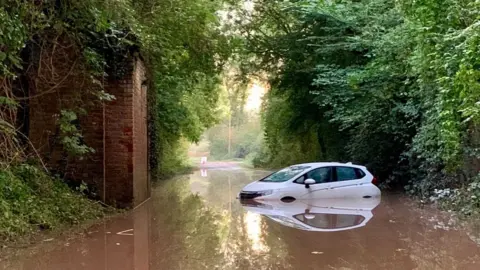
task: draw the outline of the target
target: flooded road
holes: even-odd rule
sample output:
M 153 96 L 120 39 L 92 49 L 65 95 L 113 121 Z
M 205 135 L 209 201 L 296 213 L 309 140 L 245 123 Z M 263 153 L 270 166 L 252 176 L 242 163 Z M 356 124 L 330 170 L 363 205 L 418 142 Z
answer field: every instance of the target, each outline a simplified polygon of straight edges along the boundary
M 70 269 L 114 270 L 131 269 L 147 270 L 162 269 L 352 269 L 480 269 L 480 246 L 465 232 L 454 229 L 449 220 L 425 209 L 419 209 L 415 204 L 400 196 L 383 196 L 382 200 L 361 206 L 348 203 L 326 207 L 322 204 L 303 203 L 265 205 L 257 204 L 242 205 L 235 197 L 244 185 L 269 173 L 264 171 L 256 171 L 226 166 L 222 168 L 211 168 L 161 183 L 154 190 L 152 199 L 128 215 L 91 227 L 85 237 L 69 239 L 55 239 L 37 252 L 6 261 L 0 261 L 0 269 L 33 269 L 37 270 Z M 348 208 L 363 208 L 353 210 Z

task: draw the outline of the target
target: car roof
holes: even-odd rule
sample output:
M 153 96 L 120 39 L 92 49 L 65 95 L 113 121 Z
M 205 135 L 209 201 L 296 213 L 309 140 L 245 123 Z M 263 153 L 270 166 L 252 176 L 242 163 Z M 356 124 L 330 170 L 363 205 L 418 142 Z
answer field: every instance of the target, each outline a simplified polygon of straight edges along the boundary
M 350 163 L 331 162 L 313 162 L 311 163 L 305 163 L 293 165 L 291 166 L 307 166 L 313 168 L 325 167 L 330 166 L 342 166 L 358 168 L 365 169 L 366 171 L 366 167 L 364 166 L 354 164 Z

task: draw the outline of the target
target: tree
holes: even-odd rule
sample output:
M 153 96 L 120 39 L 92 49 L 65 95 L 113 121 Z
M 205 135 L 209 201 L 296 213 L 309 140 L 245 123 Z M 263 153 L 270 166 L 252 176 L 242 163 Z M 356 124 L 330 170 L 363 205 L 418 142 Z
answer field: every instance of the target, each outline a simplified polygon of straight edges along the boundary
M 479 26 L 477 1 L 448 1 L 441 4 L 434 1 L 346 0 L 324 1 L 267 1 L 257 0 L 253 11 L 243 13 L 244 19 L 237 24 L 256 63 L 248 65 L 254 72 L 261 70 L 269 73 L 272 90 L 265 102 L 263 115 L 268 159 L 271 164 L 282 165 L 294 161 L 327 160 L 352 161 L 367 165 L 382 179 L 401 186 L 406 185 L 414 192 L 427 195 L 435 188 L 461 185 L 456 176 L 466 174 L 473 178 L 471 159 L 478 159 L 478 143 L 474 143 L 479 121 L 478 101 L 479 97 L 477 64 L 479 57 L 478 44 Z M 310 140 L 316 136 L 315 144 Z M 294 158 L 281 158 L 287 155 Z

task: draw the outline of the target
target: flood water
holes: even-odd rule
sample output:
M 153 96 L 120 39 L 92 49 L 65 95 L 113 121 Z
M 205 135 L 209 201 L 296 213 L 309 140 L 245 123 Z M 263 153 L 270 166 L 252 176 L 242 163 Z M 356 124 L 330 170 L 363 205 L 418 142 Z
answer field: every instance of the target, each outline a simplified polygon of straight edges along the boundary
M 364 206 L 363 210 L 344 210 L 351 207 L 350 201 L 334 206 L 296 202 L 292 204 L 260 205 L 242 205 L 235 197 L 244 185 L 269 173 L 264 171 L 255 171 L 228 166 L 221 168 L 212 168 L 160 183 L 154 190 L 152 199 L 128 215 L 93 226 L 84 237 L 56 239 L 35 251 L 7 261 L 0 261 L 0 269 L 33 269 L 37 270 L 68 269 L 116 270 L 129 269 L 149 270 L 160 269 L 350 269 L 480 269 L 480 247 L 467 232 L 455 229 L 452 221 L 431 210 L 422 209 L 404 197 L 384 194 L 381 200 Z

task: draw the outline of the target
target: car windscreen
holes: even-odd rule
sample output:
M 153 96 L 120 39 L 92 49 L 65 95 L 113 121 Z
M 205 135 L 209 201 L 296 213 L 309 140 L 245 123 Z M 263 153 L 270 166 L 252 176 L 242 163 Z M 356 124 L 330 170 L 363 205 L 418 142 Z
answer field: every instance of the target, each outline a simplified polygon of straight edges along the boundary
M 288 180 L 302 172 L 310 168 L 309 166 L 292 166 L 285 168 L 270 175 L 259 181 L 266 182 L 284 182 Z
M 267 217 L 285 226 L 303 230 L 309 230 L 309 228 L 305 226 L 298 224 L 294 222 L 290 219 L 286 217 L 274 215 L 264 215 Z

